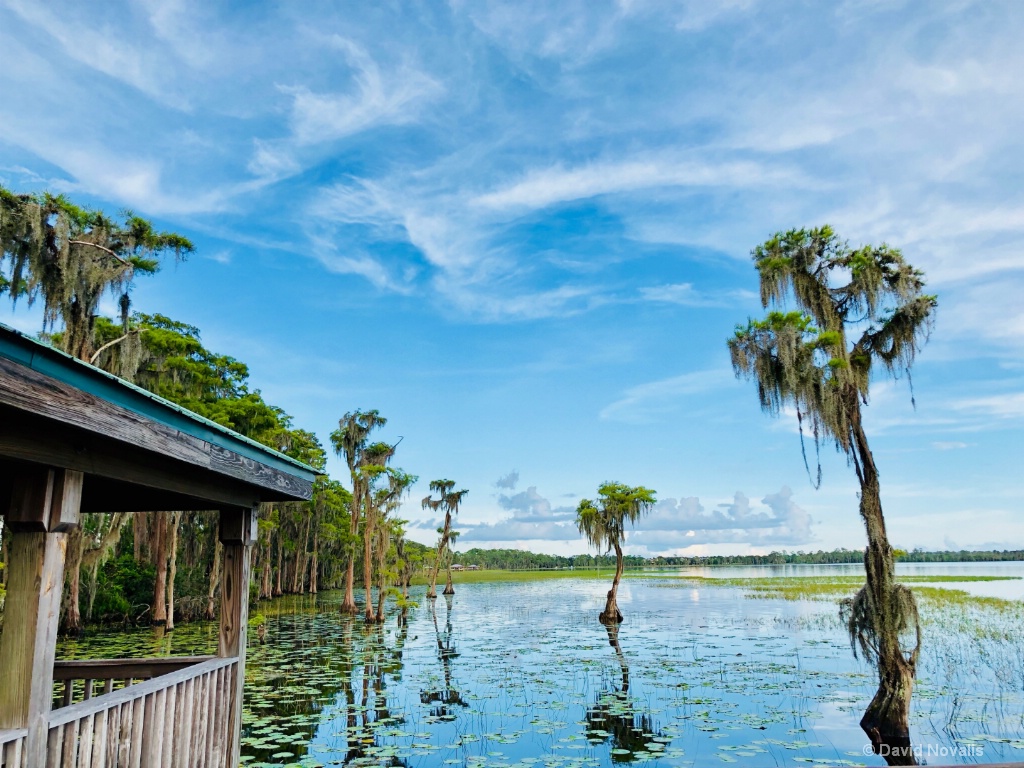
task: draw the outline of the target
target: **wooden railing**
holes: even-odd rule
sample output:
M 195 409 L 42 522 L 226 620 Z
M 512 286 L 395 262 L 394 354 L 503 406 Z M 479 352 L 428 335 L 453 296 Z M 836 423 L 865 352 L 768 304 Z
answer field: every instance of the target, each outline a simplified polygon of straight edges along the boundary
M 230 729 L 239 727 L 231 719 L 238 664 L 238 658 L 209 658 L 160 674 L 140 683 L 128 685 L 55 710 L 49 716 L 46 768 L 115 768 L 145 766 L 149 768 L 227 768 Z M 90 682 L 84 689 L 91 689 L 95 680 L 123 680 L 138 679 L 147 669 L 142 665 L 160 662 L 165 669 L 180 659 L 117 661 L 125 666 L 94 664 L 87 674 L 102 669 L 95 677 L 76 677 Z M 65 675 L 82 670 L 82 662 L 65 665 L 60 674 Z
M 170 657 L 135 659 L 107 659 L 60 661 L 54 662 L 54 708 L 62 707 L 121 689 L 135 682 L 148 680 L 216 658 L 212 656 L 195 656 L 191 657 Z
M 0 768 L 26 768 L 23 753 L 27 729 L 18 729 L 16 730 L 0 730 Z

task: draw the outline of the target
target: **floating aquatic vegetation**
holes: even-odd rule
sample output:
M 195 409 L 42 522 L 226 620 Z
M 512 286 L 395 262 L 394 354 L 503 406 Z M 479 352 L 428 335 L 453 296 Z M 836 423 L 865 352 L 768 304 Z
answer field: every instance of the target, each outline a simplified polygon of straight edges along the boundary
M 629 602 L 628 619 L 613 639 L 591 618 L 606 585 L 590 580 L 464 585 L 449 608 L 423 600 L 400 628 L 394 620 L 370 628 L 337 612 L 338 595 L 322 594 L 314 601 L 278 601 L 259 607 L 268 620 L 268 642 L 249 648 L 241 749 L 246 766 L 380 766 L 490 768 L 608 768 L 629 763 L 646 766 L 737 765 L 880 765 L 878 757 L 862 757 L 863 737 L 857 722 L 876 685 L 872 670 L 853 659 L 830 600 L 745 599 L 741 586 L 707 580 L 678 591 L 660 588 L 671 579 L 631 579 L 623 584 L 622 603 Z M 984 761 L 1019 760 L 1024 754 L 1024 612 L 981 600 L 953 600 L 931 610 L 925 601 L 926 636 L 912 720 L 915 742 L 981 747 Z M 216 651 L 217 626 L 191 623 L 161 636 L 149 630 L 94 635 L 60 646 L 61 658 L 202 654 Z

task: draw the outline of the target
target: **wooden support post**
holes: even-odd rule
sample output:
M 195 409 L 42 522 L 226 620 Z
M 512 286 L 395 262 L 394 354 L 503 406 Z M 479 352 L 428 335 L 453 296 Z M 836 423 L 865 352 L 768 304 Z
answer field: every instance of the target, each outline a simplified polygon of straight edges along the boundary
M 81 472 L 32 466 L 14 478 L 10 504 L 5 521 L 11 532 L 4 632 L 0 636 L 0 668 L 5 676 L 0 691 L 0 728 L 28 728 L 24 764 L 28 766 L 46 765 L 48 719 L 53 695 L 53 671 L 67 543 L 65 531 L 78 524 L 83 476 Z
M 226 766 L 238 766 L 240 756 L 240 739 L 247 633 L 251 550 L 257 535 L 257 506 L 247 509 L 222 509 L 220 519 L 220 537 L 224 547 L 221 586 L 221 618 L 218 653 L 222 657 L 238 657 L 234 683 L 228 698 L 228 733 Z

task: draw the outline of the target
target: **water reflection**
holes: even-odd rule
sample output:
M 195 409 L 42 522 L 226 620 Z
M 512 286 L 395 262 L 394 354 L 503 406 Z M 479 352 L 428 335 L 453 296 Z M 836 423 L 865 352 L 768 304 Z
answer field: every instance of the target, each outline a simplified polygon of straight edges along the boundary
M 594 704 L 586 711 L 587 736 L 591 743 L 610 743 L 612 762 L 631 762 L 638 759 L 648 759 L 664 749 L 664 742 L 669 742 L 657 730 L 652 717 L 648 714 L 637 710 L 629 693 L 630 680 L 628 664 L 619 641 L 619 625 L 604 625 L 607 631 L 609 644 L 614 650 L 620 668 L 621 682 L 618 689 L 605 690 L 599 693 Z
M 242 749 L 248 765 L 394 766 L 484 768 L 608 768 L 629 763 L 660 768 L 728 763 L 757 766 L 883 764 L 857 724 L 879 681 L 873 668 L 853 659 L 833 603 L 749 599 L 737 590 L 700 585 L 697 605 L 691 601 L 692 583 L 671 588 L 665 579 L 631 581 L 628 613 L 637 619 L 617 632 L 585 619 L 606 585 L 592 580 L 513 584 L 472 584 L 459 589 L 457 617 L 454 600 L 409 602 L 404 623 L 400 604 L 383 625 L 369 626 L 337 612 L 340 594 L 323 593 L 315 600 L 284 599 L 259 606 L 268 620 L 267 643 L 249 646 Z M 932 763 L 1014 761 L 1024 756 L 1024 612 L 1018 607 L 955 607 L 930 614 L 911 724 L 916 742 L 950 750 L 926 759 Z M 170 649 L 180 656 L 216 652 L 219 626 L 185 624 L 159 637 L 151 629 L 97 634 L 60 644 L 61 658 L 146 656 Z
M 437 655 L 442 664 L 443 676 L 443 689 L 423 690 L 420 694 L 421 704 L 434 705 L 430 711 L 430 716 L 441 721 L 456 720 L 456 713 L 450 708 L 454 706 L 467 707 L 462 695 L 452 684 L 452 660 L 459 656 L 454 644 L 452 620 L 454 598 L 452 594 L 444 594 L 446 607 L 445 628 L 443 633 L 439 630 L 435 600 L 429 602 L 437 644 Z

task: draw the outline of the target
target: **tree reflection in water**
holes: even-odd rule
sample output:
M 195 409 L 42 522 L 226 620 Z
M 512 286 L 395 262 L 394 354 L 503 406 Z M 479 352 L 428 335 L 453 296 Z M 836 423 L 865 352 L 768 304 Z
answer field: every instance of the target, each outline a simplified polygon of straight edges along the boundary
M 390 649 L 385 642 L 385 632 L 382 624 L 361 624 L 363 664 L 358 684 L 355 672 L 358 666 L 351 663 L 346 671 L 348 686 L 345 686 L 346 734 L 348 749 L 345 755 L 344 764 L 373 756 L 377 761 L 376 765 L 407 768 L 409 762 L 396 756 L 381 753 L 379 726 L 400 724 L 405 721 L 404 715 L 393 716 L 388 707 L 386 685 L 386 675 L 398 680 L 401 675 L 403 651 L 408 632 L 407 624 L 399 624 L 395 647 Z M 351 643 L 354 620 L 350 618 L 346 623 L 345 636 Z M 361 689 L 360 703 L 357 707 L 357 687 Z
M 430 716 L 445 721 L 455 720 L 456 716 L 452 711 L 453 706 L 466 707 L 468 703 L 463 700 L 461 693 L 453 687 L 451 661 L 459 655 L 454 645 L 452 623 L 453 605 L 454 595 L 444 595 L 446 606 L 445 632 L 439 631 L 436 609 L 436 601 L 430 601 L 430 608 L 435 630 L 438 657 L 442 662 L 444 684 L 442 690 L 425 690 L 420 693 L 421 704 L 436 704 L 430 711 Z
M 610 646 L 614 649 L 621 670 L 621 683 L 618 689 L 605 690 L 599 693 L 593 706 L 588 709 L 585 718 L 587 725 L 587 738 L 593 742 L 610 742 L 612 762 L 631 762 L 638 759 L 647 759 L 664 748 L 657 739 L 662 738 L 651 716 L 637 710 L 629 694 L 629 668 L 619 642 L 619 625 L 609 623 L 606 627 Z

